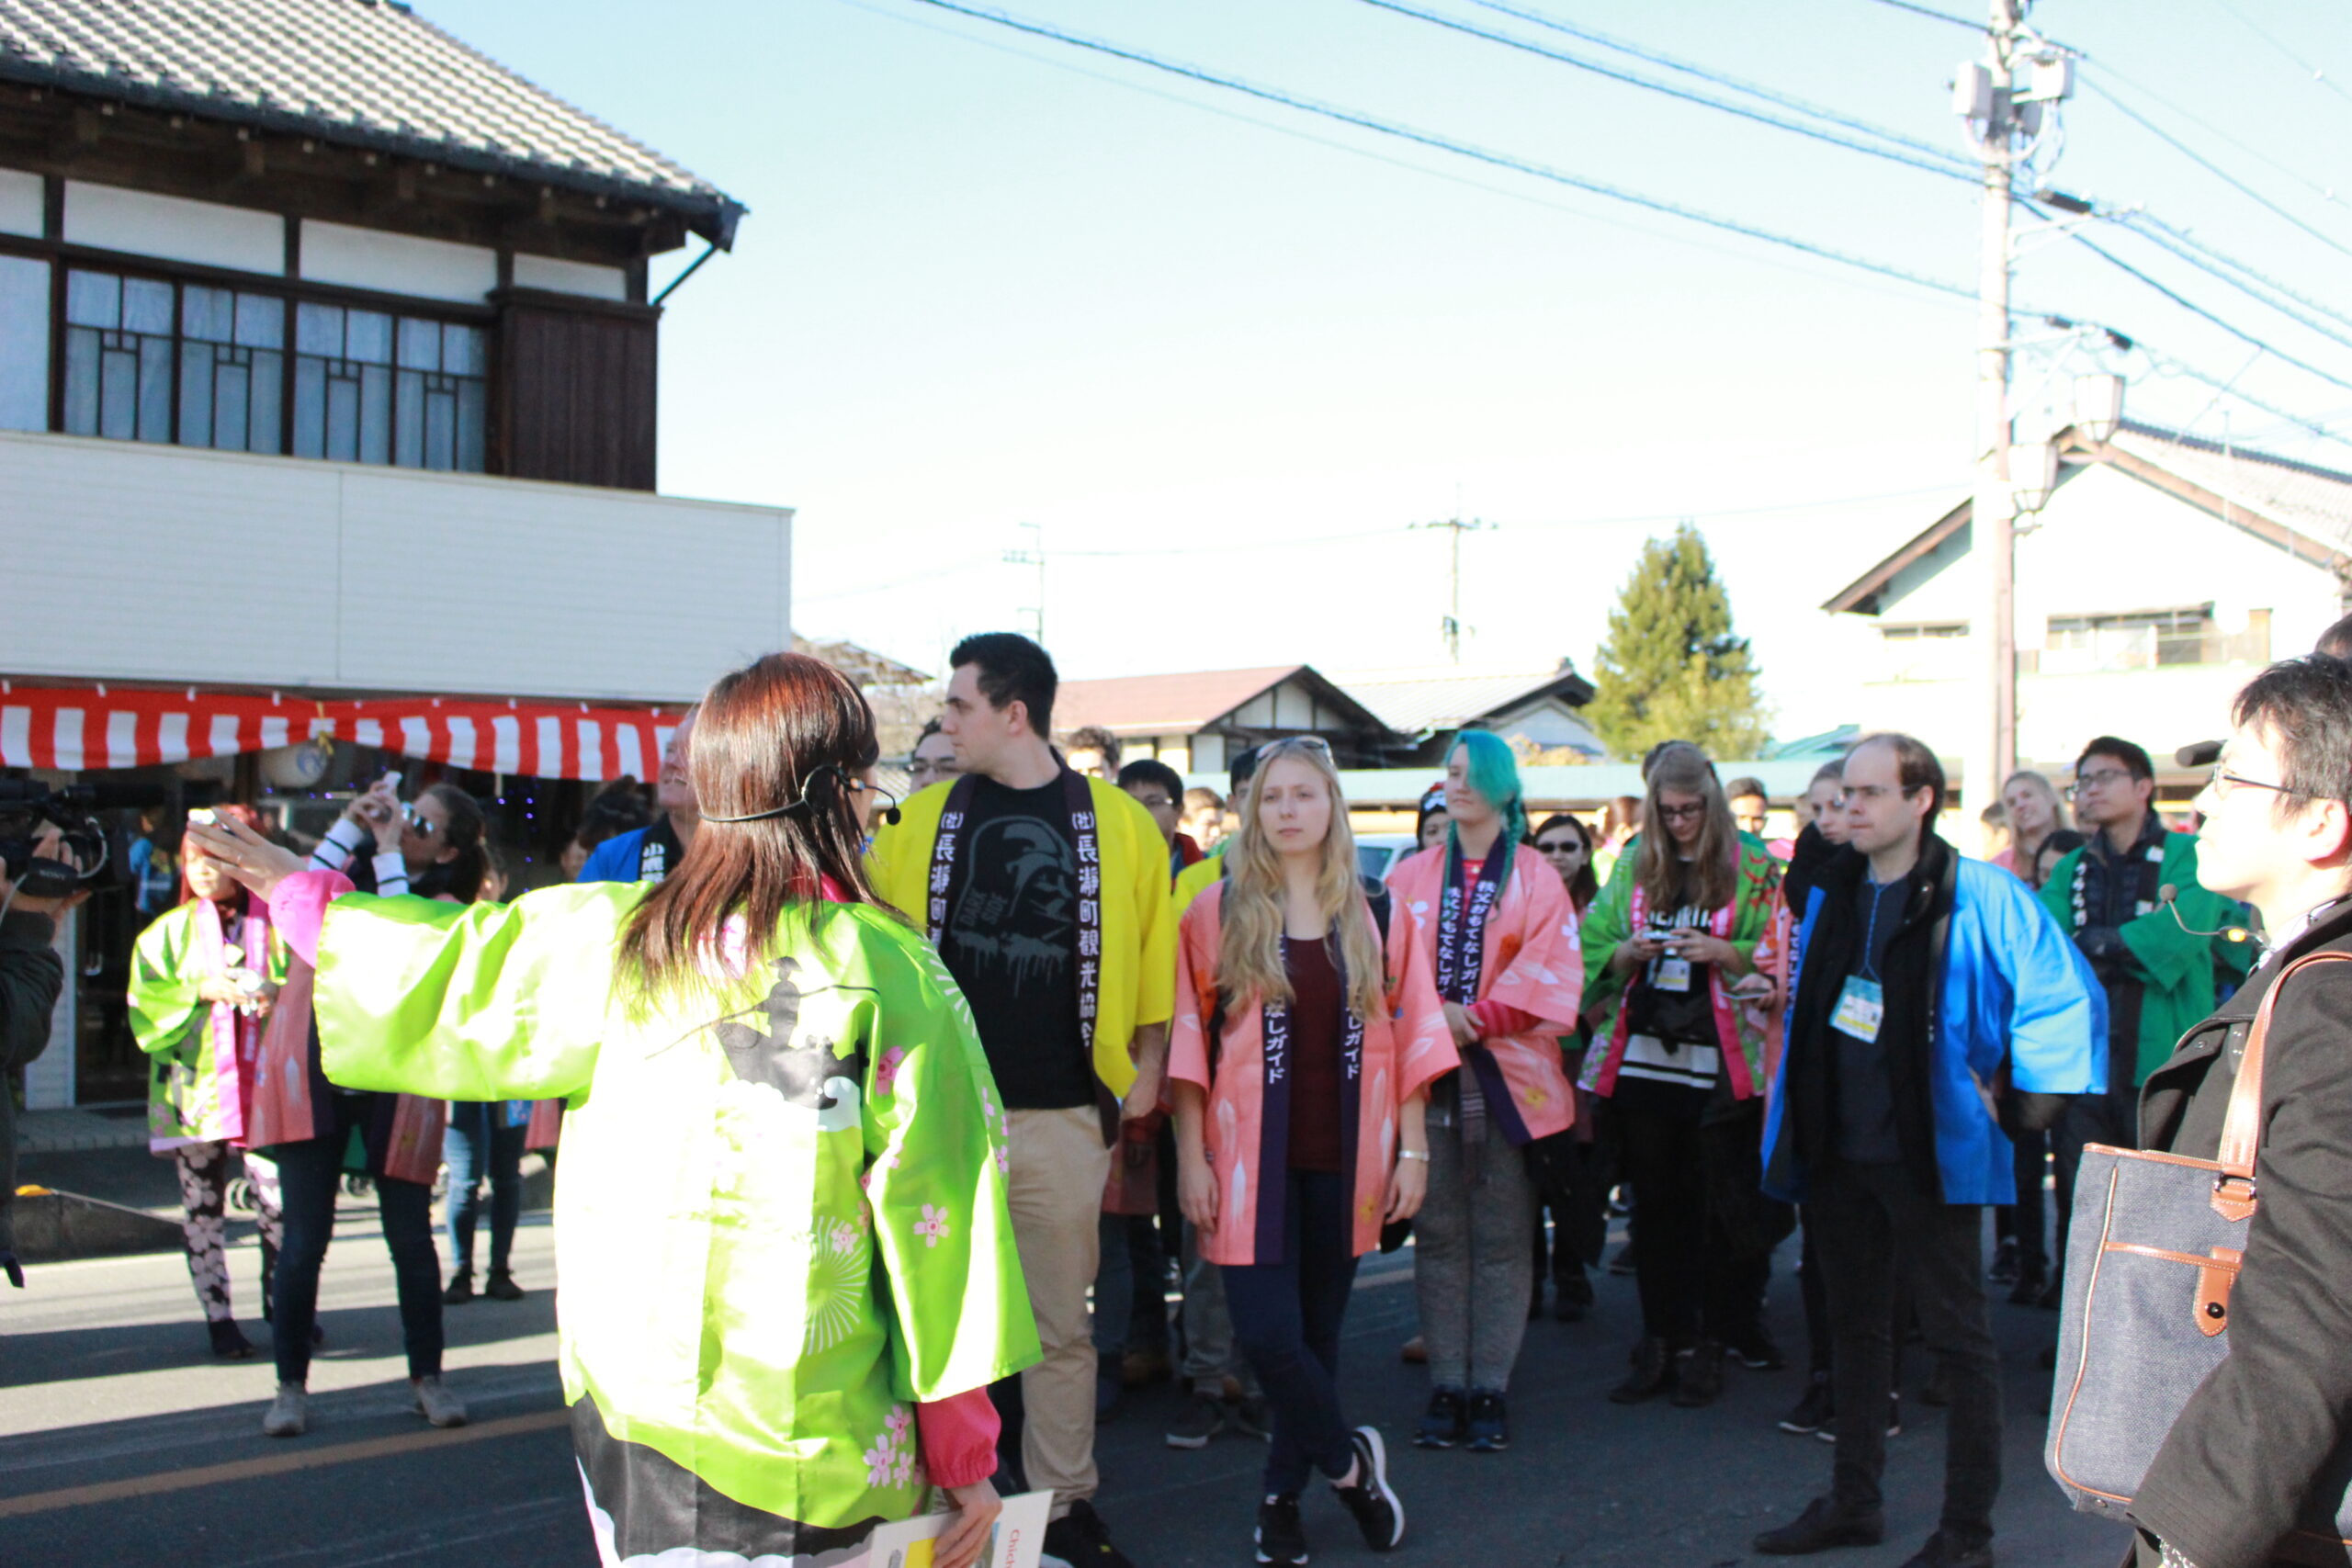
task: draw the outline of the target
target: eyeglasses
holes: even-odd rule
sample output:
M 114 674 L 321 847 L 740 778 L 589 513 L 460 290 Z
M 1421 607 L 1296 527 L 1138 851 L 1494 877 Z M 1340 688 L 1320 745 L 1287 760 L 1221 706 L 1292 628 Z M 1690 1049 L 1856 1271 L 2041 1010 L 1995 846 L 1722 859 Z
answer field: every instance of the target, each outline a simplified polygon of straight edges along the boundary
M 1657 815 L 1664 821 L 1685 820 L 1702 818 L 1708 809 L 1704 801 L 1685 806 L 1676 807 L 1658 806 Z
M 430 838 L 438 830 L 438 826 L 422 815 L 413 804 L 403 807 L 403 816 L 409 829 L 420 837 Z
M 1534 846 L 1542 854 L 1552 855 L 1584 852 L 1585 846 L 1581 840 L 1572 838 L 1565 840 L 1540 841 Z
M 2235 787 L 2242 786 L 2271 791 L 2289 795 L 2298 795 L 2301 794 L 2282 784 L 2250 779 L 2227 772 L 2225 763 L 2216 761 L 2211 773 L 2207 786 L 2217 800 L 2226 799 Z
M 2078 776 L 2075 784 L 2068 786 L 2064 793 L 2070 802 L 2076 798 L 2080 791 L 2086 788 L 2101 788 L 2120 781 L 2131 781 L 2134 775 L 2126 771 L 2118 769 L 2107 769 Z
M 1256 755 L 1262 761 L 1278 748 L 1287 745 L 1295 745 L 1307 750 L 1329 753 L 1329 744 L 1321 736 L 1303 735 L 1267 741 L 1257 748 Z

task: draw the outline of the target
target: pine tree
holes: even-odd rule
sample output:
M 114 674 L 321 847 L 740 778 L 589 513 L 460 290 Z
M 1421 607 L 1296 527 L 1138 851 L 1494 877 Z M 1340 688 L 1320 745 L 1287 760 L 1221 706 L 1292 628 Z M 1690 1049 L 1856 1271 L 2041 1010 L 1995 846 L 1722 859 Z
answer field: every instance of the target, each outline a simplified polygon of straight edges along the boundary
M 1609 618 L 1607 636 L 1597 659 L 1596 696 L 1582 715 L 1615 757 L 1636 760 L 1658 741 L 1679 739 L 1695 742 L 1718 760 L 1756 757 L 1768 740 L 1766 715 L 1747 640 L 1734 635 L 1730 602 L 1701 533 L 1686 520 L 1669 538 L 1648 540 Z

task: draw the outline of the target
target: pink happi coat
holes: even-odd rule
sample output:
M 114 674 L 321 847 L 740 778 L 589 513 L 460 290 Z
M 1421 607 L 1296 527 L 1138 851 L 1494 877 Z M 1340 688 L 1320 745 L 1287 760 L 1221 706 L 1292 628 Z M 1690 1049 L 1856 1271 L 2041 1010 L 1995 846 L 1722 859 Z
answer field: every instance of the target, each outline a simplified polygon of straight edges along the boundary
M 1262 1201 L 1269 1189 L 1280 1194 L 1284 1170 L 1269 1170 L 1269 1138 L 1287 1138 L 1287 1118 L 1277 1127 L 1265 1114 L 1263 1012 L 1254 1003 L 1227 1007 L 1214 1065 L 1206 1034 L 1215 1009 L 1224 882 L 1205 888 L 1187 909 L 1180 928 L 1178 981 L 1169 1072 L 1173 1079 L 1200 1086 L 1207 1094 L 1206 1151 L 1218 1192 L 1218 1223 L 1201 1235 L 1201 1255 L 1222 1267 L 1282 1262 L 1283 1204 Z M 1353 1169 L 1351 1249 L 1358 1257 L 1378 1247 L 1396 1146 L 1400 1107 L 1460 1062 L 1432 982 L 1428 956 L 1401 911 L 1392 915 L 1386 946 L 1389 1013 L 1363 1021 L 1363 1062 L 1352 1082 L 1343 1077 L 1342 1094 L 1354 1100 L 1352 1122 L 1342 1106 L 1342 1146 Z
M 318 1134 L 324 1095 L 332 1091 L 318 1065 L 311 1012 L 314 969 L 310 963 L 298 956 L 289 959 L 287 977 L 265 1031 L 248 1114 L 248 1145 L 261 1148 L 309 1140 Z M 447 1121 L 446 1104 L 440 1100 L 402 1094 L 385 1097 L 392 1102 L 390 1122 L 368 1149 L 370 1167 L 379 1165 L 385 1176 L 430 1186 L 437 1177 Z
M 1574 1097 L 1564 1066 L 1559 1037 L 1576 1032 L 1584 981 L 1578 919 L 1560 876 L 1530 847 L 1511 846 L 1513 859 L 1485 927 L 1477 1001 L 1510 1019 L 1510 1030 L 1491 1032 L 1471 1054 L 1486 1052 L 1492 1067 L 1480 1070 L 1489 1109 L 1514 1145 L 1566 1131 L 1575 1121 Z M 1424 964 L 1434 975 L 1447 847 L 1441 844 L 1406 859 L 1389 874 L 1388 884 L 1402 913 L 1408 913 Z M 1508 1100 L 1493 1092 L 1493 1075 L 1508 1091 Z

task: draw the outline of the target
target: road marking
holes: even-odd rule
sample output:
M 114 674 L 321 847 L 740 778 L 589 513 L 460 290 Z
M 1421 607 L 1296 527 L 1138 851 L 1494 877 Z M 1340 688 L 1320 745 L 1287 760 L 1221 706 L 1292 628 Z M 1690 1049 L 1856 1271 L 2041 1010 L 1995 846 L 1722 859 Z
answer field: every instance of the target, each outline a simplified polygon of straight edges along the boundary
M 0 1519 L 313 1469 L 552 1429 L 571 1422 L 570 1409 L 560 1408 L 447 1429 L 436 1429 L 272 1455 L 266 1457 L 0 1499 Z

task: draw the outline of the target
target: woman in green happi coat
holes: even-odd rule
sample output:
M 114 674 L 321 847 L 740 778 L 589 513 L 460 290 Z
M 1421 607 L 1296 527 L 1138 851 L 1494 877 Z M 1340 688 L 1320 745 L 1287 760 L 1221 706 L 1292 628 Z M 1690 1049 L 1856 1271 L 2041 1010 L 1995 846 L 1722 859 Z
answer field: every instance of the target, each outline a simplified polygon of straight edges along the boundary
M 501 907 L 367 897 L 240 829 L 206 830 L 206 846 L 269 902 L 290 945 L 315 953 L 317 1013 L 325 1074 L 339 1086 L 474 1100 L 563 1097 L 569 1108 L 555 1211 L 561 1371 L 594 1535 L 605 1564 L 741 1562 L 814 1568 L 861 1562 L 873 1527 L 919 1512 L 936 1485 L 958 1509 L 937 1561 L 956 1568 L 977 1556 L 993 1519 L 996 1419 L 985 1390 L 1039 1357 L 1005 1201 L 1004 1118 L 966 1004 L 918 931 L 874 897 L 862 869 L 861 795 L 878 753 L 870 709 L 849 682 L 817 660 L 780 653 L 719 680 L 701 707 L 689 763 L 704 821 L 683 864 L 664 883 L 560 886 Z

